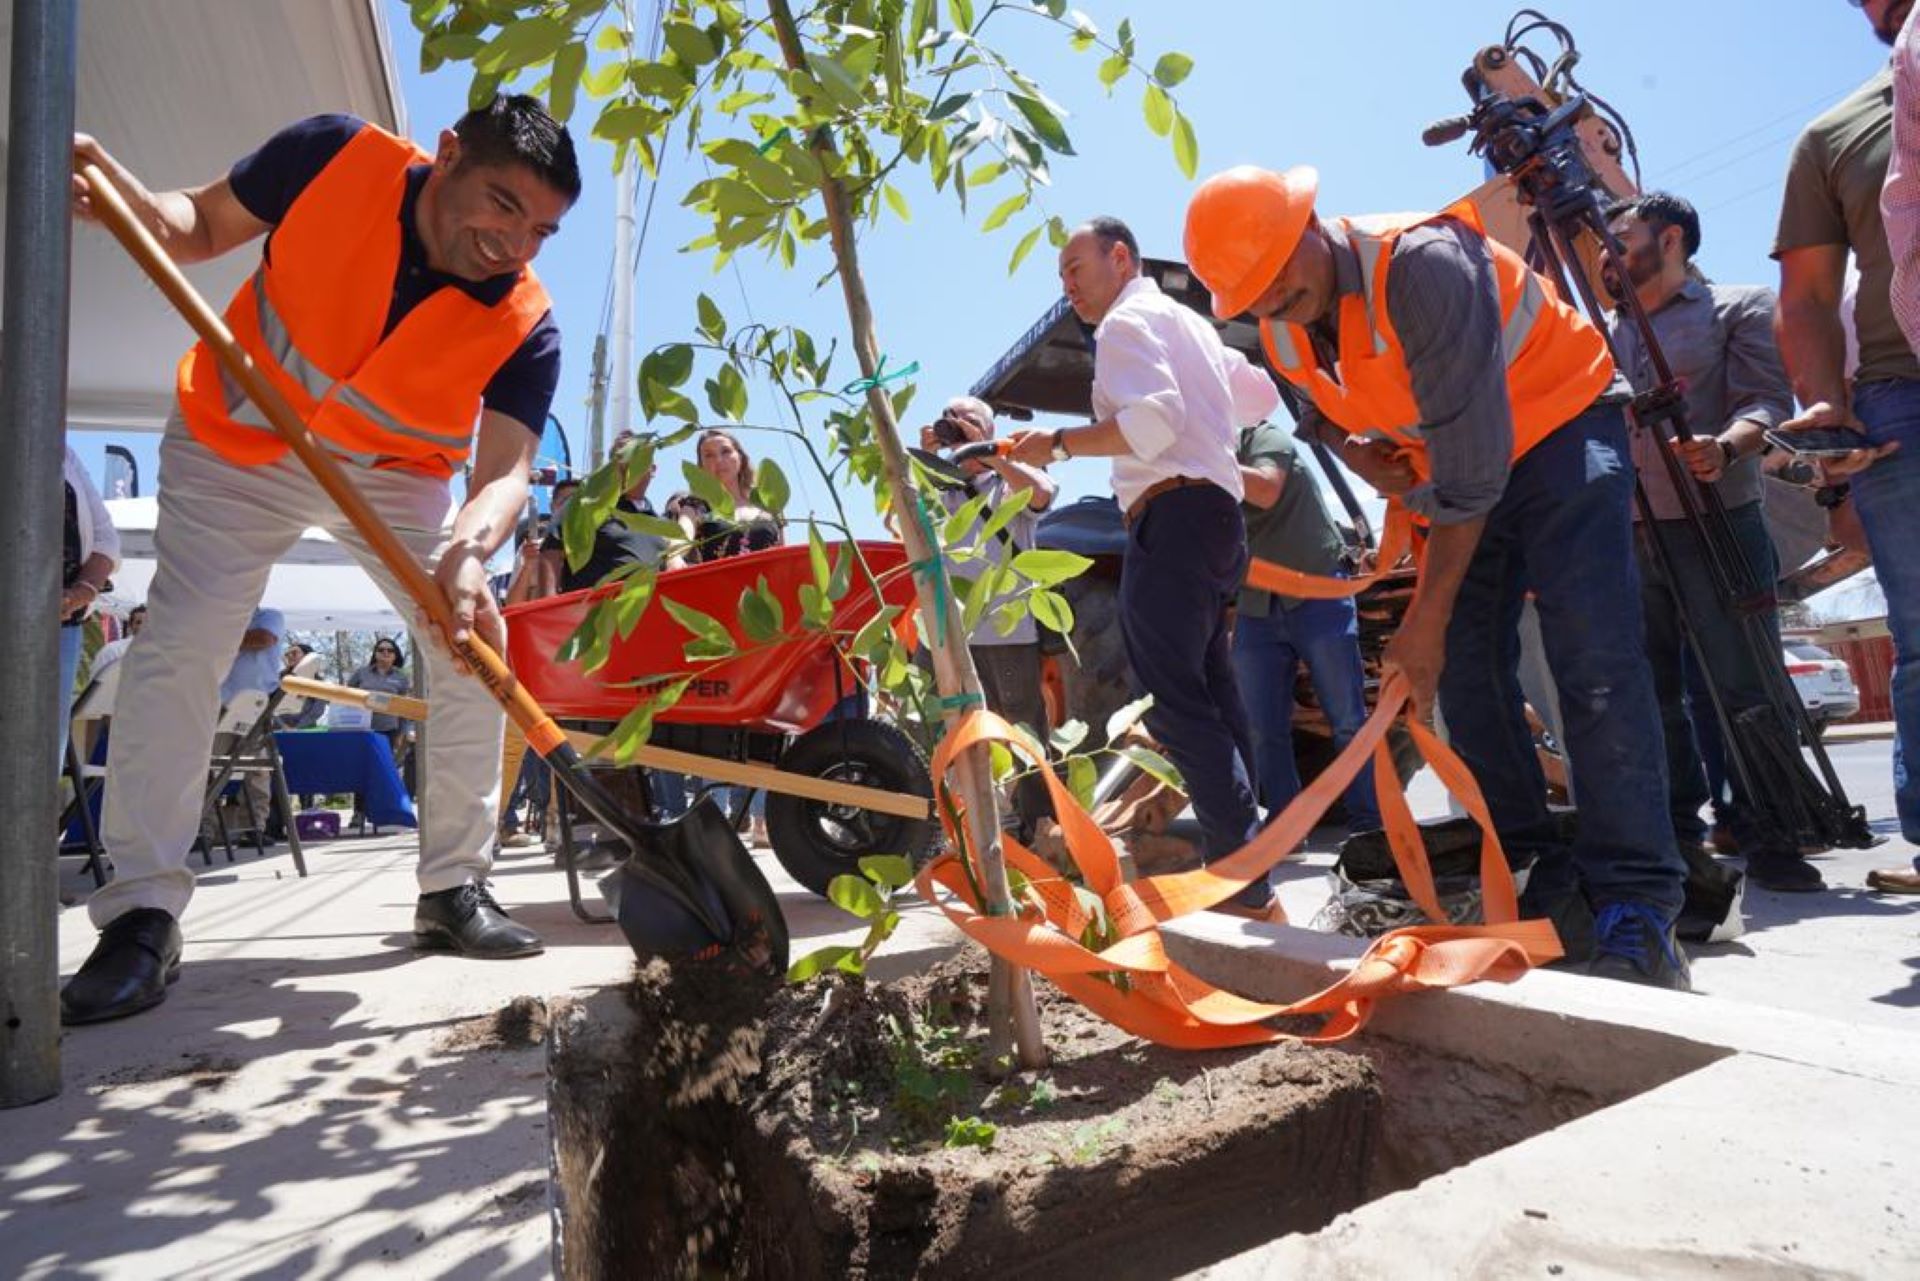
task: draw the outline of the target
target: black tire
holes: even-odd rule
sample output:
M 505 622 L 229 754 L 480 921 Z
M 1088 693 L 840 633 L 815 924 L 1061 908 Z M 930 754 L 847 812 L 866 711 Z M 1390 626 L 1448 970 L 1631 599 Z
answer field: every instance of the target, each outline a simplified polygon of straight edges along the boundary
M 777 860 L 797 881 L 823 897 L 835 876 L 859 873 L 858 860 L 871 854 L 898 854 L 906 857 L 917 866 L 935 850 L 941 838 L 934 820 L 913 820 L 772 792 L 767 796 L 766 819 L 770 844 Z M 888 723 L 865 719 L 827 722 L 798 737 L 782 756 L 779 768 L 794 773 L 931 798 L 932 783 L 925 755 L 903 732 Z

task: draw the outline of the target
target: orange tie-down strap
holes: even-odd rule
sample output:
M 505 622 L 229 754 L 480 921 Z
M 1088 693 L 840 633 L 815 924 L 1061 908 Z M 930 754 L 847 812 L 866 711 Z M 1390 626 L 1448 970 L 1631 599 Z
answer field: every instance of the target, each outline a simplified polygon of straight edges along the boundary
M 1485 925 L 1407 927 L 1378 938 L 1348 975 L 1314 996 L 1286 1005 L 1257 1002 L 1215 987 L 1174 963 L 1165 952 L 1158 924 L 1224 901 L 1254 881 L 1294 850 L 1373 753 L 1376 787 L 1395 863 L 1412 896 L 1431 921 L 1444 921 L 1428 861 L 1384 739 L 1409 698 L 1405 681 L 1394 677 L 1367 723 L 1338 758 L 1247 846 L 1203 868 L 1124 883 L 1112 842 L 1049 768 L 1040 770 L 1061 821 L 1067 850 L 1082 874 L 1083 892 L 1017 840 L 1002 837 L 1008 867 L 1023 877 L 1012 917 L 984 915 L 973 878 L 957 853 L 958 801 L 946 778 L 957 754 L 979 743 L 999 741 L 1036 764 L 1045 760 L 1036 743 L 992 712 L 972 712 L 942 741 L 933 763 L 950 850 L 921 870 L 916 884 L 962 931 L 1000 957 L 1041 973 L 1074 998 L 1129 1033 L 1176 1048 L 1225 1048 L 1292 1039 L 1326 1043 L 1346 1038 L 1365 1025 L 1377 1000 L 1400 993 L 1460 986 L 1484 979 L 1506 982 L 1562 954 L 1550 921 L 1519 921 L 1513 880 L 1477 785 L 1464 765 L 1422 724 L 1406 721 L 1425 759 L 1482 828 L 1481 871 Z M 1302 1036 L 1269 1026 L 1269 1019 L 1296 1015 L 1326 1015 L 1318 1032 Z
M 1341 599 L 1358 595 L 1397 567 L 1410 551 L 1418 558 L 1420 551 L 1413 538 L 1414 518 L 1409 509 L 1395 498 L 1389 501 L 1382 540 L 1372 573 L 1358 577 L 1340 578 L 1308 574 L 1267 560 L 1255 558 L 1250 561 L 1245 583 L 1249 587 L 1299 599 Z

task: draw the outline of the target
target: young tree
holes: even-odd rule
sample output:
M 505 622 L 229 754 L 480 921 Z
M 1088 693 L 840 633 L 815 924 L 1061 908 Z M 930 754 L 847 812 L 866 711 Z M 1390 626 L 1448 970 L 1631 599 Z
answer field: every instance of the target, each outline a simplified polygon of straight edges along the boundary
M 933 521 L 898 437 L 898 417 L 912 389 L 888 390 L 900 374 L 887 371 L 859 259 L 855 228 L 908 210 L 893 177 L 904 166 L 923 168 L 937 191 L 951 191 L 964 210 L 985 192 L 997 196 L 982 229 L 1025 222 L 1008 267 L 1014 271 L 1043 237 L 1063 245 L 1067 227 L 1031 207 L 1052 157 L 1074 154 L 1062 109 L 983 34 L 996 20 L 1035 19 L 1053 25 L 1075 50 L 1102 53 L 1096 76 L 1109 92 L 1129 77 L 1144 83 L 1142 111 L 1188 178 L 1198 165 L 1195 133 L 1171 92 L 1191 71 L 1191 59 L 1171 52 L 1144 66 L 1126 20 L 1108 37 L 1064 0 L 945 0 L 824 0 L 797 12 L 787 0 L 768 0 L 763 11 L 727 0 L 672 0 L 664 6 L 659 57 L 644 55 L 612 0 L 411 0 L 427 71 L 445 61 L 471 62 L 475 103 L 516 81 L 529 81 L 563 120 L 577 111 L 582 93 L 600 103 L 592 132 L 652 173 L 670 140 L 706 156 L 712 175 L 689 188 L 684 202 L 708 217 L 711 230 L 688 247 L 725 258 L 752 247 L 795 267 L 806 247 L 824 241 L 842 288 L 858 378 L 835 393 L 827 381 L 832 355 L 799 329 L 752 326 L 732 332 L 709 298 L 697 300 L 698 344 L 672 344 L 648 355 L 639 374 L 643 410 L 686 426 L 631 445 L 575 497 L 565 525 L 569 554 L 579 559 L 628 478 L 650 467 L 655 450 L 690 435 L 701 413 L 683 392 L 698 356 L 719 362 L 705 389 L 713 413 L 732 426 L 747 414 L 749 381 L 764 376 L 792 407 L 825 399 L 830 463 L 803 430 L 796 434 L 839 498 L 836 480 L 849 475 L 867 484 L 903 539 L 915 568 L 921 631 L 932 653 L 936 688 L 926 692 L 884 614 L 845 643 L 875 663 L 883 685 L 910 694 L 951 724 L 982 699 L 965 638 L 990 601 L 1017 582 L 1025 590 L 999 612 L 1008 619 L 1025 609 L 1064 632 L 1072 616 L 1053 586 L 1082 567 L 1060 553 L 981 575 L 966 591 L 947 578 L 947 558 L 978 557 L 978 549 L 951 546 L 976 519 Z M 975 750 L 955 766 L 956 831 L 987 912 L 1015 911 L 1001 855 L 991 754 Z M 989 1059 L 1039 1067 L 1045 1054 L 1025 974 L 995 959 Z M 588 619 L 563 653 L 592 665 L 637 624 L 653 596 L 652 574 L 635 573 L 619 597 Z M 872 579 L 849 538 L 832 563 L 818 527 L 809 522 L 816 583 L 803 596 L 802 627 L 830 627 L 832 605 L 856 568 Z M 666 607 L 689 633 L 689 662 L 733 653 L 736 641 L 725 624 L 669 601 Z M 739 621 L 751 642 L 775 642 L 786 622 L 765 586 L 742 593 Z M 631 752 L 683 686 L 674 682 L 648 699 L 615 731 L 610 750 Z M 777 512 L 788 496 L 780 469 L 764 463 L 755 497 Z M 691 467 L 688 483 L 722 509 L 728 500 Z M 985 520 L 989 531 L 1011 519 L 1024 495 Z

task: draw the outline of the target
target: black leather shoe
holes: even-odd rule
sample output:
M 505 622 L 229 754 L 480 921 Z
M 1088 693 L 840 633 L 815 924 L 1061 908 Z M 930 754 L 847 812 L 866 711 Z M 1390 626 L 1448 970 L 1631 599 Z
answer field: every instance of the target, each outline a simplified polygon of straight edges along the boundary
M 89 958 L 61 990 L 61 1014 L 63 1025 L 89 1024 L 129 1016 L 162 1003 L 168 985 L 177 979 L 183 938 L 174 917 L 159 908 L 141 908 L 125 913 L 107 925 Z
M 525 927 L 513 923 L 483 885 L 467 884 L 448 890 L 419 896 L 413 928 L 416 947 L 453 950 L 465 955 L 491 959 L 515 958 L 537 954 L 545 949 L 541 938 Z

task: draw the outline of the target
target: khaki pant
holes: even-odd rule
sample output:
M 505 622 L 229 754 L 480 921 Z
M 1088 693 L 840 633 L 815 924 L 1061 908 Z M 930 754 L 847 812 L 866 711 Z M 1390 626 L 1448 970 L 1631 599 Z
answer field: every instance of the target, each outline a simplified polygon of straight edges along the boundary
M 291 452 L 269 466 L 232 466 L 192 439 L 175 411 L 162 445 L 155 573 L 141 643 L 129 649 L 116 705 L 102 833 L 117 876 L 90 900 L 90 915 L 98 927 L 135 908 L 156 907 L 181 916 L 196 884 L 186 858 L 198 826 L 219 688 L 272 567 L 310 525 L 324 527 L 355 557 L 406 619 L 415 616 L 411 603 Z M 454 672 L 449 657 L 416 636 L 433 695 L 432 728 L 420 778 L 419 889 L 430 893 L 484 878 L 491 866 L 500 775 L 503 714 L 478 681 Z M 431 566 L 444 549 L 452 504 L 447 484 L 425 476 L 349 467 L 355 485 L 410 550 Z

